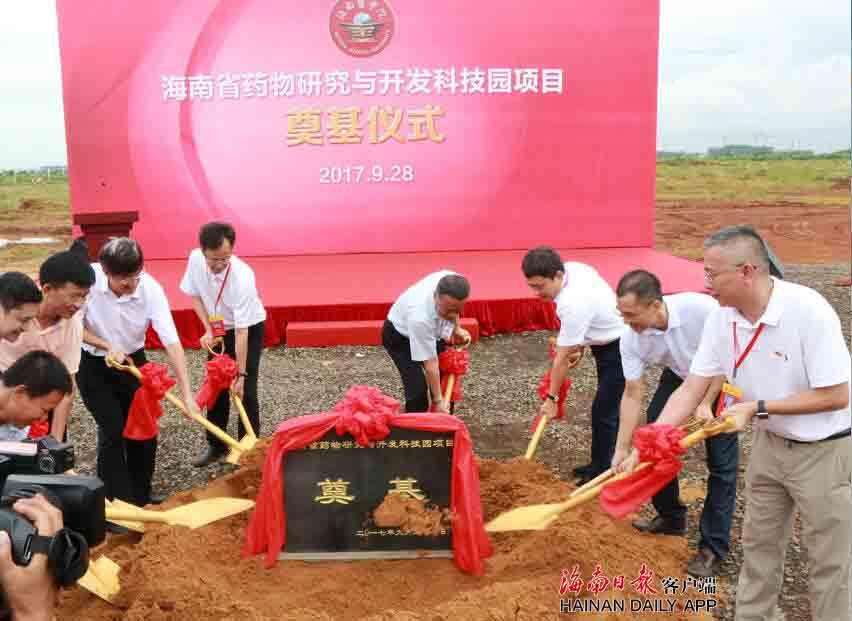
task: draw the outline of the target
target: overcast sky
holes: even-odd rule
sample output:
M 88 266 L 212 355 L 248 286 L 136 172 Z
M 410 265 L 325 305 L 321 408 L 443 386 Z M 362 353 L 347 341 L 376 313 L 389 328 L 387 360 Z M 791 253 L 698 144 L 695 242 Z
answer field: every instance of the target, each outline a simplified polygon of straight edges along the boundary
M 850 147 L 850 77 L 852 73 L 850 58 L 850 0 L 713 0 L 709 2 L 662 0 L 658 137 L 658 149 L 701 151 L 722 143 L 758 143 L 783 148 L 797 147 L 828 151 Z M 0 151 L 0 169 L 66 162 L 56 15 L 53 0 L 0 0 Z

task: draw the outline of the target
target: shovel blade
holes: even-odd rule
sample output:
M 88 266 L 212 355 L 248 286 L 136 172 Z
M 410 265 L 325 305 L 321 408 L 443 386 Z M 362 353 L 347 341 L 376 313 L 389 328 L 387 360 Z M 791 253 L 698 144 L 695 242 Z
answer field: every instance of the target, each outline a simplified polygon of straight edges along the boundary
M 253 508 L 255 503 L 251 500 L 238 498 L 221 497 L 200 500 L 163 512 L 168 515 L 170 523 L 185 526 L 191 529 L 196 529 L 243 512 Z
M 88 571 L 83 577 L 78 580 L 78 585 L 108 602 L 113 602 L 120 590 L 120 584 L 119 577 L 120 568 L 116 563 L 104 556 L 100 556 L 97 560 L 90 563 Z
M 535 505 L 513 509 L 498 516 L 485 525 L 485 531 L 490 532 L 502 532 L 518 530 L 541 530 L 547 528 L 555 519 L 561 511 L 565 509 L 565 503 Z

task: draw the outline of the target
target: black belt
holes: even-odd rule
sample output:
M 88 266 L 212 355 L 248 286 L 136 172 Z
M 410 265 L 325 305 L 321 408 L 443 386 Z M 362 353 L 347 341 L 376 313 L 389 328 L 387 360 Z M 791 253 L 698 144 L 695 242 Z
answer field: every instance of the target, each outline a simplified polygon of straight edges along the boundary
M 782 437 L 785 441 L 803 445 L 814 444 L 845 438 L 852 436 L 852 429 L 847 429 L 818 440 L 808 441 L 796 440 Z

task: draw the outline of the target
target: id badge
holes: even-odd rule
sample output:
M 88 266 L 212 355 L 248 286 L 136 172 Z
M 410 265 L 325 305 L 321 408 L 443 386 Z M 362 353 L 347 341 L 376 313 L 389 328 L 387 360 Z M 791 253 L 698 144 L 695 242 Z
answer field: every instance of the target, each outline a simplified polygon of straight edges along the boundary
M 724 407 L 725 409 L 729 408 L 742 399 L 743 395 L 742 389 L 731 383 L 724 382 L 721 390 L 724 396 Z
M 737 386 L 727 381 L 723 383 L 717 405 L 715 417 L 719 417 L 723 411 L 731 407 L 738 401 L 742 399 L 742 390 Z
M 217 316 L 210 316 L 209 319 L 211 330 L 212 335 L 217 338 L 224 337 L 226 332 L 224 322 L 224 317 L 216 315 Z

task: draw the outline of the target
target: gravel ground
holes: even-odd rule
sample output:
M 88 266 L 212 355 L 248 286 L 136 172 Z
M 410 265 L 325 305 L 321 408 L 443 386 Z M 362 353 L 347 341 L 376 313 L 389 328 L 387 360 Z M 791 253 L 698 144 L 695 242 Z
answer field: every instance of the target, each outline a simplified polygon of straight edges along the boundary
M 490 337 L 471 347 L 472 369 L 464 384 L 465 397 L 457 413 L 467 423 L 475 442 L 477 453 L 484 457 L 505 458 L 523 454 L 529 438 L 528 428 L 540 401 L 535 394 L 540 376 L 547 367 L 547 332 L 537 332 Z M 269 435 L 280 421 L 290 417 L 327 410 L 336 403 L 351 384 L 369 384 L 401 399 L 401 384 L 393 366 L 381 347 L 298 348 L 277 348 L 266 351 L 262 360 L 259 392 L 262 406 L 262 435 Z M 569 412 L 575 413 L 568 422 L 551 425 L 542 439 L 537 456 L 556 472 L 569 477 L 571 468 L 588 460 L 590 437 L 588 414 L 596 383 L 592 358 L 588 355 L 572 375 L 573 387 L 569 397 Z M 204 446 L 203 429 L 188 424 L 172 409 L 160 421 L 161 433 L 154 487 L 156 493 L 172 493 L 198 486 L 233 469 L 225 464 L 196 469 L 189 462 Z M 798 522 L 788 549 L 781 606 L 787 621 L 803 621 L 811 619 L 807 594 L 806 551 L 801 542 Z M 833 286 L 834 279 L 849 275 L 849 265 L 827 266 L 788 266 L 787 279 L 816 288 L 830 301 L 842 319 L 847 345 L 850 339 L 850 289 Z M 95 456 L 95 423 L 78 399 L 75 405 L 70 432 L 75 443 L 78 472 L 93 473 Z M 721 587 L 733 603 L 736 576 L 742 555 L 739 539 L 744 505 L 742 496 L 743 478 L 738 483 L 740 492 L 733 527 L 733 550 L 723 567 Z M 703 490 L 705 481 L 704 446 L 690 452 L 685 464 L 682 488 Z M 200 384 L 205 357 L 196 350 L 187 353 L 193 385 Z M 690 504 L 690 545 L 696 545 L 700 498 Z M 751 437 L 748 432 L 741 437 L 741 469 L 744 473 L 751 447 Z M 660 369 L 648 375 L 648 393 L 653 389 Z M 722 619 L 734 619 L 731 605 L 717 615 Z M 162 352 L 150 352 L 151 359 L 163 360 Z M 237 416 L 233 415 L 231 423 L 232 434 Z

